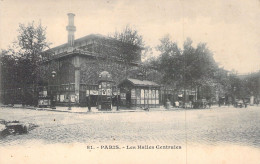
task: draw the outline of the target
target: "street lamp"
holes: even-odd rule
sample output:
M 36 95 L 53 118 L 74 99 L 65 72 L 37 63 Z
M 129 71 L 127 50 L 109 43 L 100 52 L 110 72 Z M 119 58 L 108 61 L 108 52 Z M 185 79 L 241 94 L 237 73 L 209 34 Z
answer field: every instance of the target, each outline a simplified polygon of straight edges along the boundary
M 56 109 L 54 101 L 54 97 L 52 89 L 51 91 L 52 100 L 51 104 L 52 108 L 51 106 L 52 109 Z M 56 76 L 56 71 L 52 71 L 51 74 L 51 75 L 53 79 L 54 80 Z
M 70 86 L 70 82 L 69 84 L 69 89 L 68 87 L 69 91 L 69 105 L 68 110 L 71 110 L 71 96 L 70 89 L 71 91 Z
M 116 99 L 117 105 L 116 103 L 117 107 L 116 110 L 119 111 L 119 98 L 118 91 L 118 87 L 116 87 L 116 93 L 117 91 L 116 97 L 117 95 Z

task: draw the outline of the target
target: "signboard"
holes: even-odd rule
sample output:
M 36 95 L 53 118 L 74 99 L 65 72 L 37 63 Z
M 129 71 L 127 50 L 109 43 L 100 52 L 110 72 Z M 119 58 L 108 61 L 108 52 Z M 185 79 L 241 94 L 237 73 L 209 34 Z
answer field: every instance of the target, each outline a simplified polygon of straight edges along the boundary
M 64 102 L 65 95 L 64 97 L 64 95 L 60 95 L 60 102 Z
M 102 89 L 106 88 L 106 82 L 102 82 L 101 85 L 102 85 Z
M 119 95 L 120 95 L 120 89 L 118 88 L 114 88 L 113 87 L 112 92 L 114 96 Z
M 122 99 L 126 99 L 126 93 L 120 93 L 121 100 Z
M 98 90 L 86 90 L 86 96 L 91 95 L 98 95 Z
M 50 100 L 48 99 L 41 99 L 38 101 L 38 105 L 41 106 L 49 106 L 50 104 Z
M 47 91 L 43 91 L 43 96 L 46 97 L 47 95 Z
M 71 98 L 71 102 L 75 102 L 76 98 L 75 95 L 71 95 L 70 98 Z
M 106 95 L 106 89 L 102 89 L 102 95 Z
M 107 95 L 112 95 L 112 93 L 111 89 L 107 89 L 106 93 L 107 91 Z
M 98 95 L 98 91 L 96 90 L 90 90 L 90 95 Z
M 98 91 L 98 95 L 102 95 L 102 89 L 99 89 Z

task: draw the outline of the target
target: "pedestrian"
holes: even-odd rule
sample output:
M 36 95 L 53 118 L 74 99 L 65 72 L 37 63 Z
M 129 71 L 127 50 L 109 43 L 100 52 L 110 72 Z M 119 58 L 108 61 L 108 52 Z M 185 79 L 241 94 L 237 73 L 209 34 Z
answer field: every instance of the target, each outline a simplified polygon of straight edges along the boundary
M 91 100 L 90 96 L 88 96 L 87 101 L 88 111 L 91 112 Z
M 256 99 L 256 103 L 258 107 L 259 104 L 259 99 Z
M 221 101 L 219 99 L 218 102 L 219 107 L 221 107 Z
M 166 99 L 165 106 L 166 109 L 170 109 L 171 105 L 171 101 L 170 103 L 169 99 Z
M 175 105 L 178 109 L 179 107 L 179 102 L 177 101 L 176 100 Z
M 211 108 L 212 103 L 211 100 L 211 98 L 208 102 L 209 109 L 210 108 Z

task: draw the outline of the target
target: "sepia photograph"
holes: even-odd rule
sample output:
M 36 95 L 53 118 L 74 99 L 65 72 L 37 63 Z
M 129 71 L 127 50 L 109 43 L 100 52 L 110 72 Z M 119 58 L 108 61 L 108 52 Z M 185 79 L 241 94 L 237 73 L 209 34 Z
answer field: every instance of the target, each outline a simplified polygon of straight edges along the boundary
M 196 163 L 207 164 L 257 164 L 260 160 L 260 9 L 260 0 L 91 0 L 0 0 L 0 164 L 69 164 L 73 163 L 122 164 L 154 164 L 161 163 L 192 164 Z

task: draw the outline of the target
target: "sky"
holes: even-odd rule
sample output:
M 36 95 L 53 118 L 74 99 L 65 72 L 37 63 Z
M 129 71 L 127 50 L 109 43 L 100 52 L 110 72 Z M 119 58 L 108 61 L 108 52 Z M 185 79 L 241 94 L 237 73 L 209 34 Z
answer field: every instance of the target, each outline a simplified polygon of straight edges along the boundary
M 108 35 L 121 30 L 127 25 L 134 27 L 142 35 L 146 45 L 153 48 L 153 56 L 159 55 L 155 48 L 159 44 L 162 37 L 169 35 L 173 41 L 177 42 L 181 48 L 184 40 L 188 37 L 192 39 L 194 47 L 201 42 L 207 43 L 209 49 L 214 53 L 214 57 L 221 67 L 228 70 L 234 70 L 241 74 L 244 74 L 260 70 L 260 0 L 176 0 L 54 0 L 0 0 L 0 49 L 6 49 L 17 38 L 19 23 L 26 24 L 33 21 L 42 23 L 42 25 L 47 27 L 47 40 L 52 43 L 51 48 L 67 42 L 67 34 L 66 27 L 68 23 L 67 13 L 71 12 L 75 14 L 75 25 L 77 29 L 75 36 L 76 39 L 90 34 L 97 34 Z

